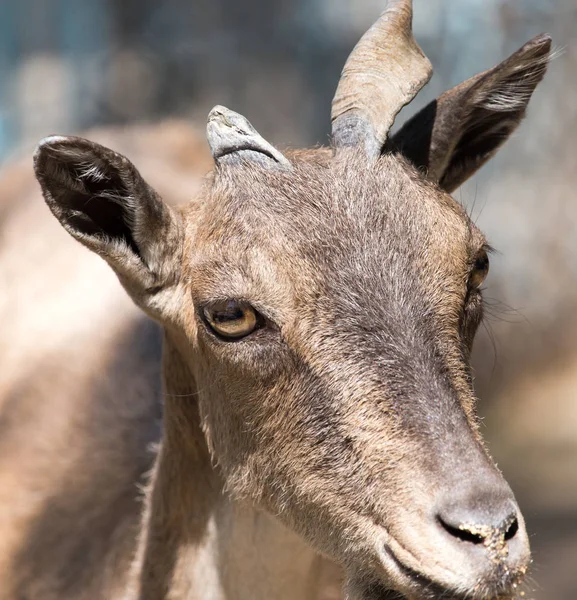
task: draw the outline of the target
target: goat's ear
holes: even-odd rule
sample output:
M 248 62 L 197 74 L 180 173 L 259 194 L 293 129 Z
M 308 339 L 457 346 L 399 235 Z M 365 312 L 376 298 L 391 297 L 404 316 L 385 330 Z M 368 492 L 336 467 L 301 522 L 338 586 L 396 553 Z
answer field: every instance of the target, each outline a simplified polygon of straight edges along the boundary
M 143 179 L 132 163 L 122 156 L 100 145 L 81 138 L 52 136 L 41 141 L 34 156 L 34 169 L 45 199 L 52 212 L 70 234 L 86 246 L 100 255 L 111 265 L 128 291 L 137 296 L 168 286 L 178 278 L 179 251 L 181 244 L 181 228 L 178 216 Z
M 426 173 L 427 177 L 436 182 L 448 192 L 452 192 L 479 169 L 498 149 L 517 127 L 523 118 L 530 99 L 536 87 L 544 76 L 550 59 L 551 38 L 544 34 L 534 38 L 509 58 L 494 68 L 476 76 L 442 95 L 410 119 L 392 139 L 388 149 L 399 151 Z

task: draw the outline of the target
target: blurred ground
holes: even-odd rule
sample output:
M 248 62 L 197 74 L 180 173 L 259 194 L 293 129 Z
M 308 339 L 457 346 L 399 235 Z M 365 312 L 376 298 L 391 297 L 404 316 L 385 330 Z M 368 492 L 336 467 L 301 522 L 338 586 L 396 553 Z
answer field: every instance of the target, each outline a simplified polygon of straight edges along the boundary
M 486 328 L 477 342 L 475 357 L 478 390 L 491 449 L 515 489 L 528 520 L 535 555 L 534 590 L 525 597 L 537 600 L 574 600 L 577 596 L 577 261 L 577 153 L 574 148 L 577 131 L 577 5 L 574 0 L 415 0 L 415 36 L 435 66 L 435 77 L 419 99 L 399 118 L 399 122 L 445 89 L 500 61 L 537 33 L 548 30 L 561 52 L 531 105 L 527 121 L 494 160 L 457 194 L 496 248 L 486 292 L 489 305 Z M 46 134 L 74 132 L 96 125 L 120 125 L 179 116 L 202 125 L 213 104 L 224 104 L 245 114 L 267 138 L 279 145 L 299 146 L 327 141 L 330 102 L 344 58 L 383 6 L 383 0 L 155 0 L 3 0 L 0 4 L 0 159 L 31 150 L 35 141 Z M 150 155 L 155 153 L 155 139 L 150 136 Z

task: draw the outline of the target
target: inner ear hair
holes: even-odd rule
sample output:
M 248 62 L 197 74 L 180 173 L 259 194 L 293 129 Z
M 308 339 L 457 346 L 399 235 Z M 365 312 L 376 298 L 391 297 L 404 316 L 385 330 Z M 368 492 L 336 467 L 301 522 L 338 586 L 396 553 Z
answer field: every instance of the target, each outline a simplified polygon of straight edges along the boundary
M 178 251 L 180 236 L 178 215 L 164 203 L 127 158 L 94 142 L 82 138 L 52 136 L 41 141 L 34 156 L 34 168 L 48 206 L 67 231 L 82 243 L 105 258 L 123 279 L 131 279 L 149 287 L 164 285 L 173 275 L 175 261 L 171 259 Z
M 133 235 L 136 209 L 129 183 L 133 179 L 118 154 L 114 157 L 117 164 L 106 162 L 100 153 L 94 153 L 95 144 L 88 142 L 91 151 L 88 155 L 85 140 L 78 144 L 71 145 L 70 138 L 51 137 L 43 141 L 45 152 L 37 152 L 36 169 L 50 190 L 52 204 L 51 208 L 58 208 L 62 217 L 66 219 L 67 229 L 77 237 L 98 239 L 108 242 L 117 242 L 126 244 L 138 257 L 143 258 Z

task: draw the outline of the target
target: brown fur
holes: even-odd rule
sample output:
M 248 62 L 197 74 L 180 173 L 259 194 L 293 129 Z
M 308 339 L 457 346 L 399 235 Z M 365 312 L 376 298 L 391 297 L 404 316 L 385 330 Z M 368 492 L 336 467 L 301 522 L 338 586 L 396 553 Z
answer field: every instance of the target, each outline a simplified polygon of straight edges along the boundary
M 280 155 L 243 118 L 224 108 L 210 114 L 209 137 L 217 166 L 195 201 L 179 208 L 163 202 L 126 157 L 82 138 L 47 138 L 35 154 L 35 171 L 48 205 L 67 232 L 108 261 L 133 301 L 164 328 L 162 440 L 146 496 L 146 507 L 126 599 L 326 599 L 338 597 L 341 581 L 349 600 L 395 598 L 508 598 L 527 567 L 529 552 L 523 521 L 509 488 L 482 445 L 476 422 L 469 358 L 472 341 L 482 315 L 482 295 L 471 283 L 485 240 L 460 206 L 445 192 L 479 167 L 494 148 L 486 143 L 486 130 L 509 134 L 522 117 L 532 89 L 541 78 L 548 41 L 542 38 L 512 59 L 525 67 L 516 70 L 504 62 L 483 85 L 498 92 L 505 79 L 508 103 L 481 103 L 483 112 L 456 129 L 435 126 L 449 121 L 454 105 L 442 102 L 433 118 L 428 110 L 412 121 L 428 131 L 424 153 L 437 167 L 425 177 L 402 137 L 368 157 L 366 143 Z M 155 438 L 158 414 L 156 330 L 144 325 L 146 342 L 135 344 L 145 355 L 120 367 L 129 385 L 143 383 L 131 397 L 82 396 L 78 416 L 63 398 L 64 429 L 41 438 L 72 462 L 52 483 L 57 494 L 65 494 L 63 518 L 28 531 L 7 553 L 8 598 L 27 586 L 27 598 L 117 597 L 124 584 L 138 504 L 134 488 L 151 458 L 145 447 Z M 102 348 L 109 348 L 110 362 L 74 327 L 76 339 L 62 373 L 78 360 L 89 361 L 92 377 L 125 356 L 118 337 L 133 317 L 128 307 L 103 305 L 100 314 L 119 324 L 113 335 L 100 328 Z M 266 324 L 242 340 L 225 341 L 213 333 L 202 316 L 206 304 L 230 299 L 251 303 Z M 87 531 L 105 530 L 104 537 L 69 535 L 54 557 L 37 552 L 44 543 L 56 547 L 56 534 L 84 523 Z M 57 516 L 59 504 L 43 491 L 35 508 Z M 74 565 L 81 539 L 94 554 Z M 480 106 L 478 93 L 464 96 L 471 115 Z M 516 76 L 523 80 L 519 101 L 511 101 Z M 73 436 L 69 455 L 63 451 L 68 435 Z M 30 575 L 40 563 L 43 577 Z

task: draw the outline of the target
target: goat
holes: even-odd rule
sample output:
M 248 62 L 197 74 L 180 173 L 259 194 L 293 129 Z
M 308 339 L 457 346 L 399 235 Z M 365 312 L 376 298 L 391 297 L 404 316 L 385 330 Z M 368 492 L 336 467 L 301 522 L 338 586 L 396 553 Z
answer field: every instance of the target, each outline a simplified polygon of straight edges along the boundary
M 410 0 L 392 0 L 381 17 L 359 42 L 346 63 L 332 105 L 332 147 L 282 153 L 261 137 L 244 117 L 220 106 L 209 114 L 207 136 L 216 167 L 196 200 L 176 208 L 164 202 L 126 157 L 84 138 L 52 136 L 40 142 L 33 164 L 47 204 L 65 230 L 109 264 L 136 305 L 162 325 L 164 400 L 161 442 L 147 494 L 137 553 L 123 598 L 146 600 L 206 598 L 218 599 L 338 597 L 340 581 L 349 600 L 448 598 L 482 600 L 512 596 L 529 565 L 530 553 L 524 521 L 511 490 L 483 445 L 476 419 L 469 356 L 483 308 L 481 287 L 489 268 L 486 239 L 450 194 L 483 165 L 518 125 L 549 61 L 551 38 L 538 35 L 503 63 L 444 93 L 391 136 L 393 120 L 429 80 L 432 68 L 413 38 Z

